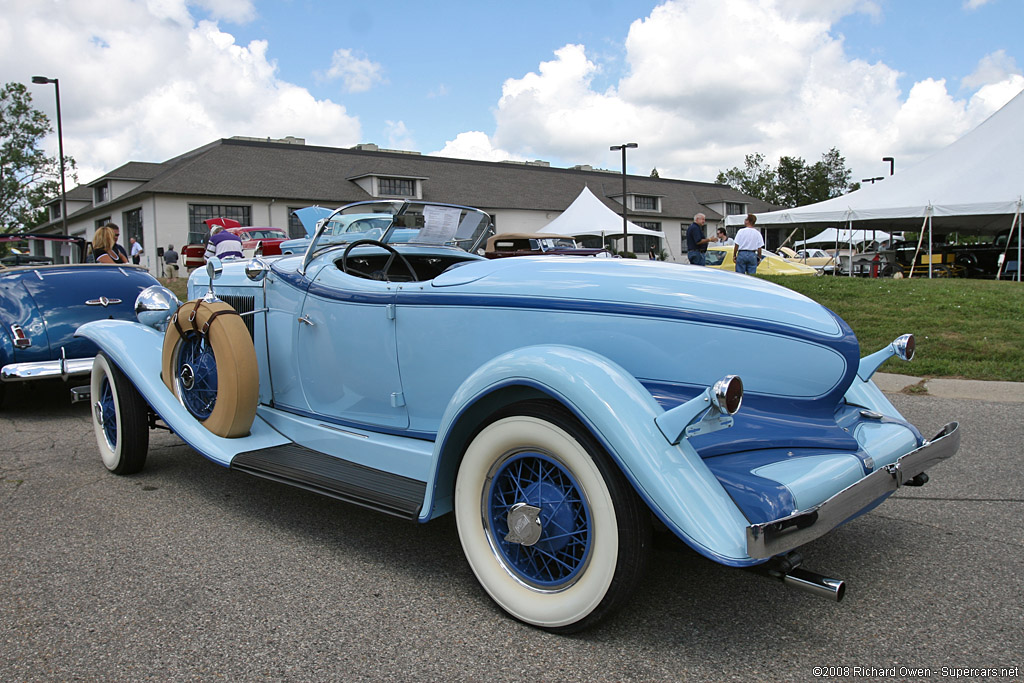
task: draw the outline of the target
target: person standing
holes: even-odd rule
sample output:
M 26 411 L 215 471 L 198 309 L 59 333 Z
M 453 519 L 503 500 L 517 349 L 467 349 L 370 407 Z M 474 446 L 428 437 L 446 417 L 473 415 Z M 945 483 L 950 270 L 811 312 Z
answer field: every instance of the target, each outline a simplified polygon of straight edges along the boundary
M 116 264 L 128 264 L 128 258 L 115 242 L 116 238 L 114 230 L 110 223 L 97 229 L 92 241 L 93 253 L 95 263 Z
M 754 227 L 757 219 L 755 214 L 749 213 L 744 221 L 744 227 L 738 231 L 735 238 L 734 250 L 735 272 L 754 275 L 762 256 L 762 250 L 765 245 L 763 238 L 759 230 Z
M 695 215 L 694 220 L 690 225 L 686 232 L 687 254 L 690 264 L 701 266 L 705 265 L 705 255 L 707 248 L 707 244 L 715 241 L 714 238 L 704 236 L 704 226 L 706 218 L 702 212 Z
M 129 260 L 129 256 L 124 247 L 119 244 L 120 228 L 116 224 L 109 222 L 100 227 L 103 228 L 108 228 L 112 231 L 113 237 L 113 249 L 122 257 L 116 262 L 128 264 Z
M 211 230 L 211 236 L 204 254 L 204 258 L 206 261 L 215 256 L 221 259 L 232 257 L 243 258 L 243 248 L 241 239 L 236 235 L 221 226 L 214 226 Z
M 140 264 L 141 256 L 143 250 L 140 243 L 132 236 L 130 239 L 130 254 L 132 263 L 138 265 Z
M 169 244 L 167 250 L 164 251 L 163 257 L 165 265 L 164 268 L 165 278 L 169 280 L 173 280 L 177 279 L 178 264 L 179 256 L 175 250 L 173 244 Z
M 717 239 L 716 244 L 726 246 L 735 244 L 735 242 L 732 238 L 728 237 L 727 230 L 723 227 L 719 227 L 717 230 Z

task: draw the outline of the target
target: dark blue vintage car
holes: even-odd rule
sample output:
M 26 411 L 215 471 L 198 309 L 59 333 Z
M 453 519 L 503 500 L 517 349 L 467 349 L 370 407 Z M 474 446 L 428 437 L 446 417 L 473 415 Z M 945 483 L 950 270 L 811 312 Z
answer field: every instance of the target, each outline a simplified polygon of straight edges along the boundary
M 4 395 L 7 383 L 62 377 L 88 376 L 98 349 L 89 339 L 73 337 L 77 327 L 89 321 L 110 319 L 135 320 L 134 302 L 143 289 L 160 283 L 143 268 L 136 266 L 92 264 L 54 265 L 22 253 L 12 252 L 11 256 L 0 262 L 0 402 Z M 16 243 L 28 241 L 59 242 L 83 254 L 87 243 L 83 239 L 63 236 L 1 235 L 0 243 Z

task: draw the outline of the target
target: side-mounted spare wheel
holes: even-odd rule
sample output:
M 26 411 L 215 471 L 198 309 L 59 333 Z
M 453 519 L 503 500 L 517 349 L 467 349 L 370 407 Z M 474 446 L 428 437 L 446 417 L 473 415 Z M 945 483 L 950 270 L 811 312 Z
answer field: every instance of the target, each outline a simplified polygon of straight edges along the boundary
M 91 377 L 92 416 L 97 443 L 103 463 L 113 473 L 123 475 L 137 473 L 145 466 L 149 441 L 148 406 L 130 380 L 101 352 L 95 357 Z
M 163 381 L 187 410 L 213 434 L 229 438 L 247 436 L 252 425 L 259 399 L 259 383 L 257 361 L 252 340 L 242 319 L 228 303 L 193 300 L 182 305 L 167 328 L 163 344 L 162 369 Z
M 455 511 L 460 539 L 468 562 L 487 593 L 504 610 L 521 621 L 553 631 L 570 633 L 590 627 L 622 605 L 631 596 L 646 566 L 650 545 L 649 512 L 618 468 L 593 436 L 567 411 L 556 402 L 530 401 L 514 404 L 494 415 L 472 440 L 459 467 L 455 492 Z

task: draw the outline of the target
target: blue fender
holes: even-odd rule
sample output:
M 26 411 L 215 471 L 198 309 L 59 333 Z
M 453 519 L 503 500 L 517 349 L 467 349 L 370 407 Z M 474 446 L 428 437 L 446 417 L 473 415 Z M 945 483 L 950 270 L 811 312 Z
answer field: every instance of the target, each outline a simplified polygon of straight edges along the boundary
M 654 421 L 665 412 L 633 376 L 606 357 L 578 347 L 555 345 L 537 345 L 508 352 L 491 360 L 468 377 L 450 401 L 443 415 L 434 452 L 435 467 L 427 483 L 427 493 L 421 515 L 422 522 L 451 508 L 443 491 L 451 489 L 463 445 L 448 442 L 463 416 L 477 403 L 509 387 L 527 387 L 557 399 L 577 416 L 599 440 L 649 507 L 673 532 L 700 553 L 720 563 L 732 566 L 749 566 L 764 561 L 751 559 L 745 550 L 747 520 L 686 439 L 673 446 Z
M 289 443 L 288 439 L 275 430 L 257 415 L 248 437 L 226 438 L 214 435 L 189 413 L 162 381 L 161 376 L 163 333 L 139 323 L 120 320 L 102 320 L 87 323 L 79 327 L 75 334 L 93 341 L 132 382 L 149 405 L 171 430 L 195 450 L 216 463 L 228 466 L 235 455 L 241 452 Z

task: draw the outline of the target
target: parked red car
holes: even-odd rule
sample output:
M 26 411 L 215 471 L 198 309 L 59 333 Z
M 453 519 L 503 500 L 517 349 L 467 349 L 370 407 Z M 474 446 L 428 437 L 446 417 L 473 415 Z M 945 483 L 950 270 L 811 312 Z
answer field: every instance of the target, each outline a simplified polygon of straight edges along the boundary
M 242 241 L 243 253 L 247 256 L 252 256 L 260 246 L 260 253 L 265 256 L 280 254 L 280 243 L 290 238 L 282 228 L 242 226 L 237 220 L 223 218 L 204 220 L 210 230 L 215 226 L 224 227 L 230 232 L 239 236 Z M 192 244 L 184 246 L 182 253 L 185 266 L 188 271 L 205 264 L 204 254 L 206 247 L 205 241 L 203 244 Z

